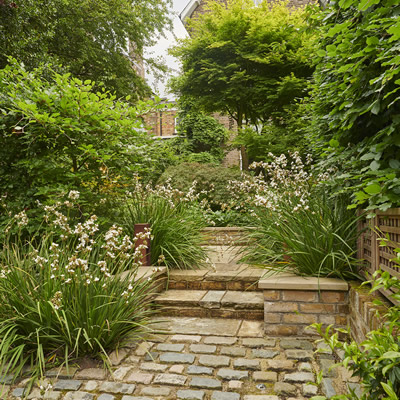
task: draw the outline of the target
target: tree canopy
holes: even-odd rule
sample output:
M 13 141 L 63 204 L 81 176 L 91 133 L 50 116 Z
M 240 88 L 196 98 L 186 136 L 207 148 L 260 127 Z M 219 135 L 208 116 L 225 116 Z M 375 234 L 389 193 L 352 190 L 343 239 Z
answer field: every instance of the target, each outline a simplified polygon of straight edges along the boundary
M 183 40 L 171 51 L 183 64 L 183 74 L 172 81 L 171 85 L 174 92 L 181 96 L 188 96 L 194 99 L 201 108 L 208 112 L 220 112 L 230 114 L 241 128 L 242 124 L 257 124 L 273 119 L 281 119 L 285 112 L 285 108 L 291 104 L 295 98 L 304 96 L 308 79 L 313 71 L 310 62 L 311 36 L 305 29 L 304 13 L 300 10 L 290 10 L 285 2 L 263 2 L 257 6 L 250 0 L 228 0 L 227 4 L 216 2 L 208 2 L 206 13 L 191 21 L 190 25 L 191 37 Z
M 157 37 L 170 23 L 168 11 L 171 0 L 82 0 L 78 1 L 66 0 L 0 0 L 0 69 L 7 65 L 7 57 L 11 56 L 25 64 L 26 68 L 31 69 L 43 62 L 50 62 L 56 65 L 60 64 L 79 79 L 103 82 L 108 90 L 115 91 L 118 96 L 131 95 L 135 98 L 149 93 L 149 89 L 145 83 L 132 68 L 133 53 L 140 56 L 144 47 L 154 44 Z

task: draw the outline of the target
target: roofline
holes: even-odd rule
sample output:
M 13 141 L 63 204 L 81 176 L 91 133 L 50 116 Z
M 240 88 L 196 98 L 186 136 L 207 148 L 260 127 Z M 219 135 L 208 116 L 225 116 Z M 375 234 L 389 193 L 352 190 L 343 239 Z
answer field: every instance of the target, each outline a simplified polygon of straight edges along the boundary
M 192 15 L 195 10 L 200 4 L 200 0 L 190 0 L 189 2 L 184 9 L 180 14 L 179 17 L 183 24 L 185 24 L 185 22 L 189 17 L 190 19 Z

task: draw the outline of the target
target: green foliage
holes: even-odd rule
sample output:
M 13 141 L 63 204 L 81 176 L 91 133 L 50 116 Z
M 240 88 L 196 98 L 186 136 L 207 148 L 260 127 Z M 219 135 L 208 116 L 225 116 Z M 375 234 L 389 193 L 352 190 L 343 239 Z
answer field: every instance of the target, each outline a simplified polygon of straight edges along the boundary
M 293 200 L 283 195 L 277 201 L 277 208 L 267 209 L 259 207 L 255 209 L 257 217 L 254 221 L 255 229 L 249 230 L 247 234 L 249 241 L 241 261 L 265 266 L 268 272 L 288 270 L 300 276 L 332 277 L 344 279 L 353 279 L 358 276 L 356 255 L 357 221 L 353 212 L 347 209 L 347 199 L 343 198 L 330 199 L 322 191 L 313 190 L 306 203 L 297 209 L 293 208 Z
M 331 166 L 340 166 L 337 183 L 340 189 L 350 192 L 353 196 L 354 207 L 360 205 L 369 209 L 379 208 L 383 210 L 400 204 L 399 199 L 400 190 L 399 133 L 400 116 L 399 108 L 400 68 L 398 50 L 400 46 L 400 32 L 398 15 L 400 10 L 398 2 L 391 0 L 362 1 L 352 0 L 331 1 L 324 12 L 319 11 L 311 16 L 321 36 L 316 53 L 319 57 L 315 77 L 315 86 L 313 94 L 314 131 L 317 143 L 326 159 L 320 167 L 325 170 Z
M 304 123 L 299 115 L 297 119 L 293 118 L 282 125 L 271 123 L 264 124 L 261 133 L 251 128 L 242 129 L 234 140 L 234 145 L 242 145 L 246 148 L 250 164 L 253 162 L 266 161 L 271 158 L 271 154 L 276 156 L 282 154 L 288 154 L 291 152 L 298 152 L 303 155 L 309 150 L 309 142 L 306 137 L 305 132 Z
M 344 395 L 335 396 L 331 399 L 342 400 L 348 399 L 359 400 L 379 400 L 383 399 L 396 400 L 400 399 L 400 340 L 398 334 L 400 326 L 400 309 L 397 305 L 388 309 L 386 314 L 381 318 L 385 321 L 381 327 L 368 333 L 366 340 L 359 344 L 353 340 L 346 342 L 339 341 L 337 332 L 333 333 L 331 325 L 324 332 L 320 324 L 314 325 L 318 332 L 333 351 L 338 350 L 344 351 L 344 360 L 340 363 L 352 372 L 353 376 L 359 377 L 362 382 L 361 388 L 362 394 L 358 395 L 352 391 Z M 400 281 L 394 277 L 390 277 L 389 272 L 377 271 L 372 282 L 371 292 L 381 288 L 394 290 L 394 301 L 399 302 Z M 397 249 L 397 260 L 400 261 L 400 249 Z M 378 305 L 382 305 L 380 301 L 374 301 Z M 323 396 L 320 400 L 326 400 Z
M 182 156 L 187 158 L 189 162 L 220 162 L 224 156 L 223 145 L 228 140 L 228 133 L 224 127 L 216 119 L 197 110 L 195 106 L 191 105 L 190 107 L 186 106 L 179 112 L 178 117 L 179 120 L 178 129 L 179 136 L 175 142 Z
M 15 2 L 8 0 L 2 0 L 0 4 L 0 68 L 4 68 L 7 63 L 7 57 L 12 56 L 25 64 L 29 71 L 43 62 L 50 62 L 56 65 L 61 64 L 78 79 L 94 81 L 98 83 L 103 82 L 108 90 L 116 92 L 118 96 L 130 95 L 135 99 L 149 94 L 149 88 L 131 66 L 140 61 L 144 47 L 153 45 L 158 37 L 171 22 L 168 15 L 168 9 L 171 4 L 169 0 L 98 0 L 84 0 L 77 2 L 69 0 L 19 0 Z M 155 65 L 154 60 L 149 60 L 149 65 Z
M 150 149 L 156 145 L 142 128 L 143 124 L 139 116 L 149 108 L 143 102 L 133 108 L 128 102 L 118 101 L 106 91 L 93 91 L 94 82 L 71 78 L 68 74 L 60 75 L 48 69 L 40 68 L 30 72 L 14 63 L 0 71 L 0 110 L 2 117 L 0 124 L 0 193 L 7 194 L 9 203 L 14 203 L 17 209 L 34 207 L 35 200 L 46 201 L 57 199 L 60 193 L 68 193 L 70 189 L 79 190 L 81 194 L 81 204 L 84 212 L 94 208 L 101 198 L 107 195 L 114 196 L 129 185 L 134 173 L 151 173 L 154 166 L 150 157 L 155 151 Z M 46 80 L 42 77 L 45 73 L 51 78 Z
M 134 240 L 123 234 L 121 229 L 114 226 L 104 235 L 97 235 L 98 225 L 94 216 L 76 225 L 70 225 L 70 220 L 61 211 L 59 207 L 47 208 L 43 230 L 28 240 L 22 240 L 20 235 L 8 235 L 1 241 L 0 262 L 0 377 L 13 372 L 16 377 L 27 373 L 26 366 L 32 366 L 28 373 L 33 379 L 44 376 L 45 371 L 61 363 L 68 366 L 72 360 L 85 356 L 100 357 L 108 365 L 108 352 L 123 344 L 125 340 L 138 338 L 150 329 L 147 325 L 154 312 L 150 307 L 152 281 L 136 279 L 139 265 L 134 253 Z M 22 230 L 29 223 L 23 211 L 15 219 L 13 223 Z M 126 269 L 130 270 L 121 275 Z M 6 231 L 11 231 L 9 226 Z
M 299 10 L 289 10 L 286 2 L 272 2 L 264 1 L 256 7 L 251 0 L 229 0 L 227 5 L 223 2 L 208 2 L 209 11 L 191 22 L 192 37 L 183 40 L 172 52 L 183 63 L 183 75 L 172 82 L 172 88 L 177 94 L 187 96 L 207 112 L 219 111 L 231 115 L 236 121 L 240 129 L 244 121 L 248 125 L 282 117 L 295 98 L 304 96 L 307 83 L 312 71 L 310 64 L 311 35 L 306 32 L 303 12 Z
M 196 183 L 196 191 L 201 193 L 201 199 L 206 199 L 213 210 L 220 210 L 222 204 L 228 204 L 233 195 L 228 185 L 230 181 L 240 181 L 242 178 L 242 173 L 239 169 L 228 168 L 221 166 L 208 164 L 182 163 L 178 165 L 170 167 L 161 175 L 159 183 L 163 184 L 169 181 L 173 187 L 186 193 L 195 181 Z
M 201 229 L 205 226 L 205 222 L 199 211 L 195 210 L 188 204 L 177 199 L 175 201 L 154 193 L 149 193 L 146 189 L 142 191 L 136 190 L 126 201 L 122 211 L 122 216 L 126 229 L 133 234 L 134 232 L 134 225 L 138 223 L 149 223 L 151 228 L 152 235 L 151 246 L 151 265 L 164 264 L 170 268 L 189 269 L 197 268 L 205 263 L 207 256 L 202 246 L 203 240 Z
M 247 213 L 246 214 L 246 210 L 238 210 L 234 208 L 229 208 L 227 209 L 214 211 L 210 210 L 206 213 L 206 217 L 209 224 L 216 227 L 224 227 L 229 226 L 233 227 L 248 226 L 253 226 L 254 218 Z

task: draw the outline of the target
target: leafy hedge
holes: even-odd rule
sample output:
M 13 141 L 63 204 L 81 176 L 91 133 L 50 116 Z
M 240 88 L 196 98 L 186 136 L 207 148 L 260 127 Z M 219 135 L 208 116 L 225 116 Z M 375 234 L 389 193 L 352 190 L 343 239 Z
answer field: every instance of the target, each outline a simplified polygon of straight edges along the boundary
M 163 184 L 170 180 L 172 187 L 187 192 L 195 180 L 197 183 L 196 188 L 198 192 L 204 191 L 202 197 L 207 199 L 211 206 L 215 210 L 220 209 L 221 204 L 227 204 L 232 197 L 228 182 L 231 181 L 238 181 L 242 180 L 242 172 L 238 169 L 222 167 L 217 165 L 194 163 L 183 163 L 176 166 L 169 167 L 160 178 L 158 183 Z
M 324 12 L 319 11 L 312 15 L 320 32 L 321 38 L 316 53 L 319 57 L 315 77 L 315 85 L 313 101 L 314 127 L 317 133 L 317 142 L 325 158 L 322 168 L 340 165 L 339 183 L 344 189 L 352 192 L 354 205 L 368 205 L 370 209 L 377 208 L 386 209 L 400 204 L 400 161 L 398 155 L 400 151 L 400 105 L 399 101 L 400 77 L 400 20 L 398 16 L 400 12 L 400 6 L 396 0 L 341 0 L 331 2 Z
M 154 174 L 153 165 L 158 165 L 155 159 L 160 157 L 156 144 L 143 129 L 143 125 L 140 116 L 150 108 L 142 102 L 134 107 L 126 101 L 118 100 L 108 92 L 94 90 L 95 82 L 87 81 L 83 82 L 67 74 L 61 75 L 46 67 L 38 68 L 30 72 L 11 60 L 10 65 L 0 71 L 0 195 L 7 195 L 8 206 L 16 210 L 36 208 L 36 200 L 44 203 L 59 200 L 60 193 L 68 193 L 71 189 L 80 191 L 80 200 L 86 211 L 93 210 L 95 204 L 105 197 L 124 191 L 131 184 L 133 173 Z

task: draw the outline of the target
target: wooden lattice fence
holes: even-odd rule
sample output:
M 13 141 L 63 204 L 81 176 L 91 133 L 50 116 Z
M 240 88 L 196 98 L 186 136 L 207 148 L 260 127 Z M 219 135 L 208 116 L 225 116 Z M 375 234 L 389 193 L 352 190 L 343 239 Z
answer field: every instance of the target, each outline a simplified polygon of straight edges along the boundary
M 365 274 L 369 280 L 373 273 L 378 270 L 383 270 L 400 279 L 400 266 L 391 260 L 396 256 L 394 248 L 400 248 L 400 208 L 396 208 L 385 211 L 376 211 L 376 216 L 369 219 L 361 219 L 359 222 L 359 230 L 362 232 L 359 238 L 358 245 L 358 258 L 364 261 L 365 269 Z M 390 297 L 391 293 L 390 291 L 381 290 L 382 293 L 392 301 Z M 386 246 L 381 246 L 381 238 L 387 238 Z

